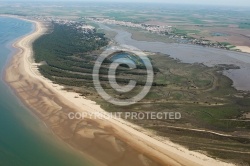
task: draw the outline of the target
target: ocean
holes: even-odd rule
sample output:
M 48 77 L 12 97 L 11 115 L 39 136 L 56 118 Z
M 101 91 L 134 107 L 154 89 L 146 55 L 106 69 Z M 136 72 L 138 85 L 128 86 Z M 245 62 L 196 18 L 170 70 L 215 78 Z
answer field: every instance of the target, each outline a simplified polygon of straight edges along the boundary
M 4 69 L 8 63 L 8 62 L 15 51 L 11 46 L 13 42 L 22 36 L 31 32 L 34 28 L 33 24 L 19 19 L 4 17 L 0 17 L 0 90 L 0 166 L 91 166 L 93 165 L 86 159 L 78 151 L 73 149 L 54 135 L 44 124 L 41 120 L 40 120 L 25 106 L 21 102 L 15 95 L 14 93 L 3 80 L 4 74 Z

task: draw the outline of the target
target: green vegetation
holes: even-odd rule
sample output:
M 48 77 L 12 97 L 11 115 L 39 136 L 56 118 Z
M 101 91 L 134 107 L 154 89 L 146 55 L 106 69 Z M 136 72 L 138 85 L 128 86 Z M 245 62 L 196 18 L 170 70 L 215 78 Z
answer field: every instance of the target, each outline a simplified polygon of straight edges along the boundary
M 91 51 L 99 49 L 104 46 L 108 45 L 108 41 L 104 36 L 104 34 L 96 33 L 84 33 L 75 29 L 72 27 L 64 25 L 57 24 L 53 24 L 53 29 L 52 33 L 43 36 L 34 42 L 35 58 L 36 62 L 46 61 L 46 63 L 55 65 L 65 60 L 69 57 L 74 55 L 79 56 L 84 56 L 83 54 Z M 69 64 L 60 64 L 64 66 Z
M 128 12 L 124 12 L 118 11 L 120 12 L 116 11 L 118 12 L 106 12 L 108 13 L 104 14 L 112 19 L 114 19 L 118 21 L 124 21 L 136 23 L 143 23 L 147 21 L 149 21 L 149 19 L 147 17 L 143 16 L 137 16 L 136 14 L 132 14 Z
M 81 79 L 91 80 L 92 78 L 90 75 L 92 72 L 92 68 L 93 66 L 88 63 L 97 55 L 85 55 L 89 52 L 100 49 L 102 47 L 108 45 L 108 40 L 104 36 L 104 34 L 98 33 L 84 33 L 76 29 L 72 26 L 63 25 L 57 24 L 53 24 L 53 28 L 52 32 L 41 37 L 37 40 L 33 44 L 35 56 L 35 61 L 38 63 L 43 62 L 41 63 L 46 64 L 39 67 L 40 72 L 50 79 L 56 80 L 68 85 L 73 81 L 64 78 Z M 89 75 L 83 76 L 81 73 L 88 73 Z M 81 57 L 85 57 L 85 59 L 80 59 Z M 71 73 L 73 72 L 80 72 L 78 73 Z M 66 71 L 72 71 L 70 72 L 64 72 Z M 73 82 L 75 86 L 77 84 Z
M 155 71 L 154 85 L 148 95 L 141 101 L 137 104 L 125 107 L 119 107 L 108 103 L 98 96 L 93 86 L 92 79 L 92 72 L 93 64 L 103 48 L 107 45 L 109 40 L 103 34 L 95 32 L 90 34 L 84 34 L 69 26 L 54 24 L 53 31 L 37 40 L 34 44 L 35 58 L 36 62 L 41 62 L 39 69 L 42 74 L 56 83 L 64 85 L 67 90 L 75 91 L 88 98 L 94 100 L 106 110 L 111 112 L 122 111 L 143 111 L 148 112 L 152 111 L 167 112 L 181 112 L 182 116 L 182 120 L 132 120 L 130 121 L 158 133 L 163 136 L 170 138 L 171 140 L 184 145 L 193 150 L 199 150 L 206 151 L 211 155 L 218 156 L 222 158 L 240 161 L 244 163 L 250 163 L 248 154 L 243 152 L 249 152 L 249 137 L 247 137 L 250 127 L 250 122 L 243 118 L 242 115 L 249 112 L 250 94 L 237 91 L 232 87 L 232 81 L 220 73 L 221 67 L 215 67 L 211 68 L 198 64 L 183 64 L 164 55 L 156 54 L 150 55 Z M 140 91 L 145 83 L 145 69 L 139 65 L 132 71 L 125 66 L 120 66 L 117 71 L 117 82 L 123 85 L 132 79 L 137 81 L 137 86 L 131 93 L 118 93 L 110 87 L 107 81 L 107 70 L 110 62 L 108 58 L 107 63 L 103 64 L 100 77 L 102 85 L 107 92 L 113 96 L 123 99 L 132 96 Z M 199 129 L 229 134 L 233 136 L 226 137 L 206 132 L 194 131 L 189 129 Z M 150 38 L 152 34 L 141 32 L 135 32 L 138 30 L 130 28 L 134 35 L 138 35 L 142 38 Z M 177 28 L 177 33 L 198 33 L 198 31 L 184 30 Z M 135 17 L 136 13 L 132 13 L 127 19 L 133 18 L 137 19 L 140 17 Z M 186 15 L 182 13 L 169 13 L 174 16 Z M 231 47 L 230 43 L 221 42 L 221 45 Z M 160 35 L 155 35 L 153 40 L 157 41 Z M 121 20 L 124 15 L 117 15 Z M 194 20 L 197 24 L 202 22 Z M 179 127 L 178 129 L 172 127 Z M 146 14 L 150 15 L 150 12 Z
M 225 46 L 232 45 L 230 43 L 226 42 L 219 42 L 220 45 Z
M 201 19 L 193 17 L 189 17 L 188 19 L 190 19 L 188 20 L 195 24 L 204 24 L 206 23 L 201 20 Z
M 180 35 L 187 35 L 191 33 L 192 33 L 196 34 L 200 32 L 197 30 L 187 30 L 179 29 L 175 28 L 173 31 L 173 33 Z
M 76 29 L 75 26 L 62 25 L 58 24 L 53 24 L 52 32 L 43 36 L 34 42 L 35 62 L 43 64 L 39 66 L 39 71 L 46 77 L 54 81 L 54 82 L 70 86 L 82 87 L 83 85 L 87 85 L 93 87 L 92 80 L 92 72 L 94 64 L 97 58 L 101 51 L 100 49 L 108 44 L 108 40 L 103 34 L 94 32 L 90 33 L 84 33 L 81 31 Z M 117 82 L 123 84 L 127 84 L 131 78 L 137 79 L 137 85 L 145 85 L 145 81 L 144 77 L 146 73 L 144 64 L 140 60 L 137 56 L 132 54 L 130 55 L 128 54 L 127 58 L 131 59 L 137 63 L 137 69 L 131 70 L 128 69 L 127 66 L 120 66 L 116 72 L 117 76 Z M 112 62 L 110 59 L 106 59 L 104 64 L 101 68 L 100 73 L 101 75 L 100 80 L 104 82 L 106 87 L 110 88 L 107 75 L 108 73 L 108 65 Z M 162 86 L 162 84 L 157 83 L 153 83 L 154 86 Z M 156 72 L 160 71 L 154 67 L 154 71 Z
M 239 28 L 246 29 L 250 29 L 250 23 L 248 22 L 244 22 L 246 23 L 241 23 L 239 24 Z
M 232 86 L 232 81 L 226 77 L 220 74 L 221 67 L 208 68 L 198 64 L 183 64 L 164 55 L 156 54 L 150 56 L 155 69 L 154 85 L 145 99 L 135 105 L 124 107 L 117 107 L 104 101 L 93 88 L 92 73 L 93 64 L 100 53 L 109 41 L 106 37 L 114 37 L 115 33 L 102 30 L 89 34 L 85 34 L 70 26 L 54 24 L 50 33 L 39 38 L 34 44 L 35 60 L 40 63 L 39 70 L 43 75 L 56 83 L 64 85 L 65 89 L 75 91 L 88 98 L 96 101 L 106 110 L 111 112 L 122 111 L 143 111 L 182 112 L 182 120 L 131 120 L 132 122 L 158 133 L 195 151 L 205 151 L 213 156 L 222 158 L 248 166 L 250 162 L 249 154 L 250 148 L 249 138 L 250 122 L 241 116 L 245 113 L 249 113 L 250 93 L 237 91 Z M 24 16 L 57 16 L 57 18 L 76 20 L 83 20 L 83 17 L 94 16 L 138 23 L 142 23 L 150 21 L 154 24 L 173 25 L 176 34 L 185 35 L 195 33 L 195 38 L 204 38 L 213 36 L 224 37 L 224 34 L 215 35 L 210 32 L 218 32 L 218 27 L 228 32 L 228 36 L 232 36 L 238 32 L 237 24 L 242 29 L 250 29 L 249 19 L 250 15 L 249 9 L 224 9 L 209 7 L 208 8 L 187 6 L 157 5 L 145 4 L 137 5 L 133 4 L 95 3 L 80 3 L 76 4 L 51 2 L 45 5 L 40 2 L 30 2 L 13 5 L 9 1 L 0 5 L 0 14 L 14 14 Z M 111 88 L 107 82 L 107 63 L 102 66 L 101 75 L 101 84 L 108 93 L 120 98 L 127 98 L 139 92 L 145 80 L 145 70 L 139 67 L 135 70 L 130 70 L 124 66 L 120 66 L 117 72 L 117 80 L 119 84 L 126 84 L 131 78 L 138 82 L 136 88 L 130 93 L 120 94 Z M 125 27 L 136 39 L 146 41 L 160 41 L 168 43 L 175 41 L 162 35 L 154 34 L 134 28 Z M 232 135 L 228 137 L 210 133 L 190 130 L 196 128 Z M 219 43 L 223 46 L 233 49 L 233 40 Z M 229 25 L 236 28 L 228 28 Z

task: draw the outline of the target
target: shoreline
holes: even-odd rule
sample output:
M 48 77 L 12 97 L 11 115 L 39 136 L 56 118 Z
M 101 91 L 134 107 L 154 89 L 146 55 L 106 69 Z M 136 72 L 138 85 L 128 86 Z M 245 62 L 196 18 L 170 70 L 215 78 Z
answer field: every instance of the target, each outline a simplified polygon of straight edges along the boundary
M 123 164 L 127 161 L 127 165 L 143 166 L 143 163 L 154 163 L 151 165 L 227 165 L 232 165 L 208 157 L 199 153 L 190 151 L 178 145 L 164 139 L 165 144 L 141 132 L 143 129 L 121 119 L 86 119 L 85 121 L 68 119 L 67 113 L 83 111 L 88 112 L 99 112 L 105 115 L 108 114 L 92 101 L 83 98 L 76 93 L 63 90 L 63 86 L 57 85 L 40 75 L 37 69 L 37 65 L 32 60 L 32 42 L 47 31 L 43 26 L 42 23 L 24 19 L 32 22 L 36 25 L 36 30 L 32 33 L 25 36 L 13 43 L 14 48 L 18 50 L 12 58 L 7 67 L 5 77 L 6 81 L 24 103 L 29 106 L 42 121 L 60 138 L 72 146 L 97 159 L 104 165 L 113 161 L 118 166 Z M 93 140 L 97 145 L 88 146 Z M 109 157 L 103 155 L 107 152 Z M 132 151 L 132 155 L 126 154 Z M 90 149 L 86 151 L 86 146 Z M 124 159 L 120 158 L 125 155 Z

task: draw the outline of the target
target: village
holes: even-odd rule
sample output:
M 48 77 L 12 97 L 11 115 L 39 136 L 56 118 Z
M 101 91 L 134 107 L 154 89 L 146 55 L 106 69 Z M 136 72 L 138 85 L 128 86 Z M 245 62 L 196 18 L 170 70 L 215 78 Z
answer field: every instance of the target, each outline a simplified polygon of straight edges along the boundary
M 51 23 L 52 22 L 60 24 L 64 24 L 66 25 L 75 27 L 78 30 L 83 32 L 84 33 L 90 34 L 94 32 L 96 32 L 96 28 L 93 26 L 87 24 L 85 20 L 87 20 L 98 23 L 110 25 L 118 25 L 128 27 L 141 29 L 146 31 L 150 33 L 154 33 L 160 35 L 165 36 L 172 39 L 177 43 L 184 44 L 189 44 L 198 45 L 206 47 L 210 47 L 223 49 L 237 51 L 241 51 L 236 49 L 235 48 L 235 47 L 229 43 L 226 43 L 214 42 L 200 38 L 199 39 L 191 37 L 186 34 L 180 34 L 175 32 L 176 27 L 164 25 L 166 26 L 148 24 L 142 23 L 142 24 L 130 22 L 113 20 L 111 19 L 100 17 L 85 17 L 84 16 L 83 21 L 76 21 L 54 17 L 34 17 L 33 19 L 41 20 L 45 22 Z

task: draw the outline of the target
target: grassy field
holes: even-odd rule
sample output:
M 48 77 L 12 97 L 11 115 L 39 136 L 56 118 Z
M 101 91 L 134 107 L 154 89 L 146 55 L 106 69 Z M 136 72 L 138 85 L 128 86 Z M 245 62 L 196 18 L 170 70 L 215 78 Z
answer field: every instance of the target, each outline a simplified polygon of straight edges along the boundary
M 250 29 L 250 22 L 245 22 L 247 23 L 241 23 L 239 24 L 239 28 L 246 29 Z
M 98 102 L 105 109 L 113 112 L 118 111 L 141 111 L 150 112 L 151 110 L 162 112 L 166 111 L 181 112 L 182 116 L 181 120 L 132 120 L 130 121 L 159 134 L 160 135 L 169 138 L 173 141 L 181 144 L 195 151 L 205 152 L 214 157 L 218 157 L 229 160 L 233 162 L 237 162 L 250 163 L 249 157 L 250 143 L 250 139 L 246 136 L 250 126 L 250 122 L 241 119 L 242 113 L 250 111 L 245 104 L 250 101 L 249 96 L 245 96 L 244 99 L 235 97 L 233 95 L 243 95 L 231 87 L 232 82 L 227 78 L 217 73 L 218 68 L 209 68 L 198 65 L 182 64 L 163 55 L 151 55 L 152 62 L 161 70 L 155 77 L 155 81 L 168 85 L 163 87 L 153 87 L 150 92 L 144 100 L 132 106 L 126 107 L 117 107 L 107 103 L 99 99 Z M 209 131 L 213 131 L 221 133 L 232 134 L 233 136 L 227 137 L 207 132 L 195 131 L 189 129 L 199 129 Z
M 191 30 L 177 29 L 178 28 L 174 29 L 174 33 L 177 34 L 183 35 L 187 35 L 191 33 L 193 34 L 197 34 L 201 31 L 197 30 Z
M 90 3 L 77 2 L 73 3 L 63 2 L 49 2 L 45 4 L 41 2 L 29 2 L 24 5 L 24 4 L 13 2 L 11 3 L 2 3 L 0 6 L 0 14 L 14 14 L 34 17 L 35 16 L 54 17 L 65 19 L 71 19 L 76 20 L 83 17 L 104 17 L 121 21 L 125 21 L 137 23 L 147 23 L 155 25 L 169 25 L 176 28 L 176 34 L 185 35 L 199 39 L 202 38 L 206 40 L 210 40 L 212 42 L 228 42 L 236 46 L 250 46 L 249 37 L 247 36 L 250 32 L 249 21 L 250 14 L 248 8 L 242 8 L 238 9 L 229 7 L 227 8 L 208 6 L 176 5 L 149 3 L 142 4 L 138 3 Z M 159 35 L 151 35 L 147 33 L 142 35 L 135 33 L 134 36 L 140 40 L 146 40 L 145 38 L 155 41 L 158 37 L 160 41 L 167 42 L 173 42 L 163 38 Z M 217 37 L 212 35 L 212 33 L 222 33 L 226 31 L 229 35 L 225 37 Z
M 173 43 L 176 41 L 166 36 L 154 33 L 150 33 L 150 32 L 144 30 L 140 30 L 136 28 L 122 27 L 124 29 L 132 34 L 132 38 L 136 40 L 142 41 L 157 42 Z

